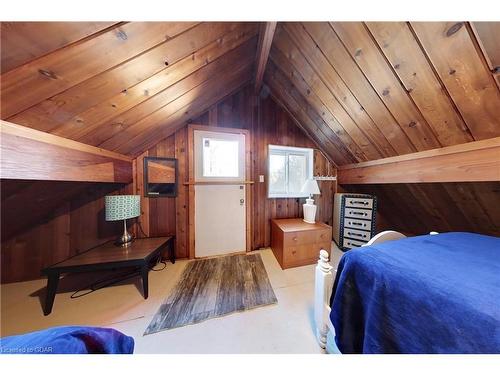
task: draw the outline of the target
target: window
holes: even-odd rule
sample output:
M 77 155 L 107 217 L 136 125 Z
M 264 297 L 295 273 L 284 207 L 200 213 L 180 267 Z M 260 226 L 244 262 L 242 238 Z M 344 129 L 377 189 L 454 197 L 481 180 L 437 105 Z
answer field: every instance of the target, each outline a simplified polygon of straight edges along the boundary
M 301 189 L 306 180 L 312 178 L 313 174 L 313 149 L 281 146 L 269 145 L 269 155 L 268 198 L 307 197 L 307 194 L 301 193 Z
M 241 133 L 230 133 L 201 130 L 194 130 L 194 179 L 198 182 L 208 182 L 215 181 L 219 182 L 228 181 L 243 181 L 245 178 L 245 135 Z
M 238 140 L 228 140 L 203 137 L 203 177 L 239 177 L 238 157 L 239 155 L 238 148 Z

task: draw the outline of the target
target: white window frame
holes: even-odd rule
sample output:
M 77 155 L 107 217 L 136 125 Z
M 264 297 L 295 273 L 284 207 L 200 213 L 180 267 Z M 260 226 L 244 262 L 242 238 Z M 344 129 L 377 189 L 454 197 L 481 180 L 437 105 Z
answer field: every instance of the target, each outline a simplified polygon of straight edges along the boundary
M 195 182 L 213 182 L 215 181 L 220 182 L 245 181 L 245 134 L 241 133 L 231 133 L 200 130 L 194 130 L 194 157 L 196 165 L 195 172 Z M 234 177 L 214 176 L 203 176 L 203 156 L 202 145 L 204 137 L 222 141 L 238 141 L 238 176 Z
M 287 190 L 289 185 L 288 181 L 289 171 L 288 155 L 304 155 L 306 158 L 306 167 L 307 165 L 306 176 L 307 179 L 312 179 L 313 175 L 314 149 L 310 148 L 293 147 L 276 145 L 269 144 L 268 147 L 268 159 L 267 178 L 268 182 L 267 186 L 268 190 L 268 198 L 307 198 L 310 196 L 304 193 L 288 192 L 272 193 L 270 187 L 270 180 L 269 176 L 270 168 L 270 160 L 271 154 L 278 154 L 286 156 L 285 173 L 286 184 Z

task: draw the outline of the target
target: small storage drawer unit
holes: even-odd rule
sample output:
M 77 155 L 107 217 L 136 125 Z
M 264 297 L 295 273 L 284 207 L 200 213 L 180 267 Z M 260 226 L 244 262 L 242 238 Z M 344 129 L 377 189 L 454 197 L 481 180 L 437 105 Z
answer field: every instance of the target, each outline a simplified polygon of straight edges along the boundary
M 317 263 L 320 249 L 324 249 L 330 253 L 331 247 L 332 227 L 322 223 L 318 223 L 312 224 L 304 222 L 302 218 L 296 218 L 292 219 L 275 219 L 271 221 L 271 248 L 282 269 Z
M 336 193 L 334 201 L 333 237 L 339 248 L 344 251 L 360 246 L 369 241 L 375 233 L 376 205 L 377 201 L 375 196 L 360 194 Z

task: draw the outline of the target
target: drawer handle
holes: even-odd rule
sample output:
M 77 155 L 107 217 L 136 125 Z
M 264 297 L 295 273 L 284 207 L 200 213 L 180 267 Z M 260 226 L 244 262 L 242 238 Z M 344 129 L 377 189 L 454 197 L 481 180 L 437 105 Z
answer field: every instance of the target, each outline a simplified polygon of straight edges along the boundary
M 369 205 L 369 203 L 364 201 L 350 201 L 354 204 L 356 204 Z
M 360 234 L 351 232 L 347 232 L 348 235 L 358 236 L 359 237 L 366 238 L 366 235 L 364 234 Z
M 349 222 L 348 221 L 349 225 L 354 225 L 359 226 L 366 227 L 366 224 L 364 224 L 356 222 Z
M 297 237 L 293 237 L 293 241 L 297 241 L 299 239 Z
M 296 251 L 292 251 L 292 254 L 295 255 L 296 253 Z
M 350 210 L 350 214 L 356 215 L 367 216 L 369 215 L 366 213 L 351 211 Z

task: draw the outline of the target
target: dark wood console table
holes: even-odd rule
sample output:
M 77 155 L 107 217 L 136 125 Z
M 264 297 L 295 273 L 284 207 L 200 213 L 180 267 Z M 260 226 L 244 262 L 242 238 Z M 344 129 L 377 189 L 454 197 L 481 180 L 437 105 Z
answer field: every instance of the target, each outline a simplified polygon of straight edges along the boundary
M 137 267 L 142 278 L 143 290 L 144 299 L 148 299 L 148 275 L 150 262 L 156 257 L 160 257 L 163 250 L 168 249 L 170 262 L 175 263 L 174 236 L 168 237 L 146 238 L 136 239 L 127 247 L 119 247 L 114 245 L 113 240 L 72 257 L 66 260 L 48 267 L 42 270 L 42 274 L 47 275 L 48 279 L 46 301 L 44 308 L 44 315 L 50 314 L 52 310 L 58 283 L 61 274 L 116 269 L 131 267 Z

